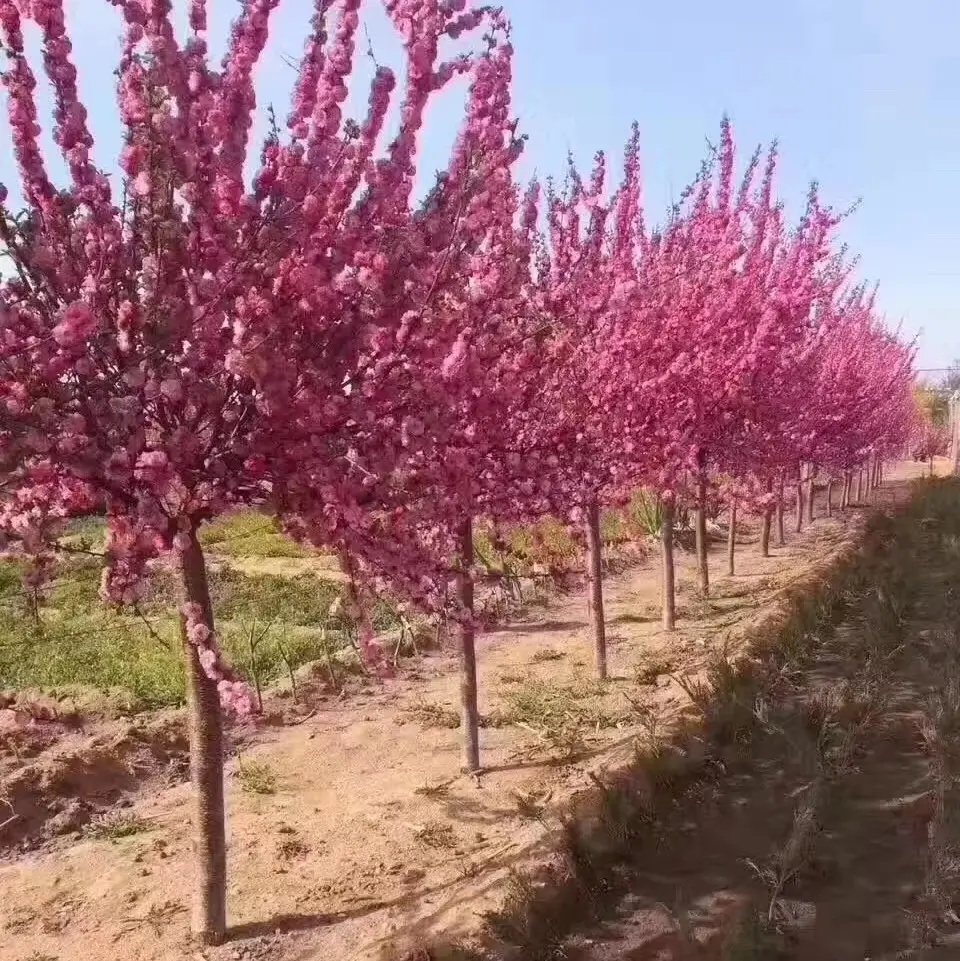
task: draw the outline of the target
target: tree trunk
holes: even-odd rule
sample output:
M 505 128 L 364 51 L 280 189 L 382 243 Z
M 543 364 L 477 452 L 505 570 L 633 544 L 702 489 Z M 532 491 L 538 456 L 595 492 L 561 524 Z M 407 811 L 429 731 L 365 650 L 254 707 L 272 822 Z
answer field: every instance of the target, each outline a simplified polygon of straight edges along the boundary
M 734 498 L 730 505 L 728 540 L 728 572 L 731 577 L 735 575 L 735 554 L 736 540 L 737 518 L 737 504 Z
M 763 557 L 770 557 L 770 540 L 772 521 L 771 511 L 769 509 L 763 514 L 761 533 L 761 553 Z
M 671 503 L 663 505 L 663 512 L 661 529 L 663 598 L 662 605 L 662 625 L 664 630 L 672 632 L 675 628 L 676 593 L 675 588 L 674 535 L 674 507 Z
M 479 722 L 474 613 L 474 587 L 472 569 L 474 555 L 472 519 L 468 517 L 462 524 L 459 533 L 460 545 L 459 569 L 457 575 L 457 595 L 462 615 L 458 623 L 461 659 L 461 722 L 463 742 L 463 770 L 472 773 L 480 771 L 479 736 Z
M 861 504 L 863 501 L 863 487 L 864 473 L 862 467 L 857 470 L 857 504 Z
M 802 531 L 804 515 L 804 482 L 801 468 L 800 478 L 797 484 L 797 500 L 795 512 L 795 530 L 798 534 Z
M 586 516 L 588 593 L 588 599 L 592 620 L 596 666 L 597 674 L 600 680 L 607 680 L 608 672 L 603 599 L 602 570 L 602 547 L 599 506 L 594 502 L 587 505 Z
M 706 518 L 707 502 L 707 482 L 705 469 L 701 468 L 698 474 L 697 483 L 697 502 L 695 535 L 698 582 L 701 596 L 705 598 L 709 596 L 709 580 Z
M 815 470 L 811 467 L 808 472 L 807 493 L 807 517 L 808 523 L 812 524 L 814 520 L 815 480 Z
M 778 547 L 785 547 L 786 543 L 785 532 L 784 503 L 785 494 L 783 477 L 782 476 L 779 483 L 778 496 L 776 506 L 776 517 L 777 539 Z
M 960 475 L 960 396 L 956 390 L 951 397 L 950 411 L 951 415 L 950 421 L 951 433 L 951 473 L 954 475 Z
M 846 510 L 850 505 L 851 496 L 852 478 L 850 471 L 845 471 L 843 477 L 843 484 L 841 498 L 841 509 Z
M 190 801 L 193 821 L 194 872 L 191 928 L 194 936 L 205 945 L 222 944 L 226 934 L 226 852 L 223 763 L 224 752 L 222 715 L 217 685 L 204 671 L 200 662 L 198 648 L 188 638 L 186 617 L 181 615 L 181 633 L 185 662 L 192 790 Z M 213 632 L 214 619 L 203 552 L 195 533 L 191 533 L 189 544 L 181 556 L 181 576 L 184 602 L 199 605 L 206 626 Z
M 828 518 L 832 518 L 833 514 L 832 492 L 833 488 L 833 478 L 829 476 L 826 486 L 826 509 Z

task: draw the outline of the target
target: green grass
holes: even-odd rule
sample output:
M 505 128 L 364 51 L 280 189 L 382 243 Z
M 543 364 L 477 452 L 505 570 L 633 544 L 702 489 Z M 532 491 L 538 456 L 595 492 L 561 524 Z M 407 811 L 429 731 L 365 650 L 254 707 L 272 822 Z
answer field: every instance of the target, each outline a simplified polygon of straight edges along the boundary
M 111 609 L 99 599 L 101 560 L 73 557 L 60 564 L 55 581 L 42 598 L 38 618 L 30 611 L 22 585 L 23 565 L 13 561 L 0 561 L 0 688 L 54 690 L 79 686 L 130 693 L 140 708 L 182 704 L 185 693 L 175 583 L 171 572 L 155 571 L 139 611 Z M 218 629 L 230 664 L 250 678 L 256 672 L 263 687 L 310 661 L 335 659 L 355 666 L 355 655 L 349 641 L 352 625 L 342 612 L 329 613 L 343 587 L 307 573 L 290 579 L 270 574 L 245 574 L 226 567 L 210 572 L 210 583 Z M 392 607 L 381 599 L 370 613 L 376 630 L 386 632 L 398 623 Z
M 64 555 L 52 584 L 45 587 L 36 612 L 22 585 L 23 565 L 15 560 L 0 560 L 0 689 L 72 691 L 82 688 L 111 693 L 115 701 L 146 708 L 182 704 L 185 693 L 175 574 L 161 567 L 151 574 L 139 610 L 110 608 L 100 600 L 101 558 L 77 553 Z M 302 546 L 286 536 L 274 518 L 251 509 L 226 515 L 203 527 L 200 538 L 211 561 L 210 585 L 218 631 L 229 662 L 240 672 L 264 687 L 311 661 L 322 661 L 335 676 L 357 665 L 352 642 L 356 630 L 337 601 L 344 587 L 309 571 L 291 576 L 259 571 L 245 559 L 272 558 L 323 558 L 321 553 Z M 567 570 L 581 565 L 582 546 L 566 524 L 548 518 L 532 526 L 514 527 L 505 532 L 505 550 L 494 549 L 489 530 L 478 525 L 476 549 L 490 569 L 524 575 L 536 565 Z M 103 517 L 73 519 L 63 540 L 75 547 L 102 551 L 107 526 Z M 603 514 L 604 536 L 609 542 L 622 540 L 632 530 L 628 510 Z M 380 599 L 370 612 L 375 631 L 387 632 L 400 624 L 391 602 Z
M 284 533 L 275 518 L 256 510 L 244 510 L 227 514 L 204 526 L 199 539 L 210 553 L 225 557 L 306 558 L 320 556 L 319 552 L 299 544 Z M 73 545 L 82 544 L 94 549 L 100 549 L 104 543 L 107 527 L 106 519 L 99 517 L 89 517 L 70 520 L 64 541 Z
M 68 525 L 66 538 L 69 540 L 84 541 L 92 545 L 100 545 L 104 542 L 107 530 L 107 523 L 105 518 L 96 516 L 72 519 Z
M 319 556 L 318 552 L 301 545 L 284 534 L 276 519 L 256 511 L 242 511 L 220 517 L 202 529 L 200 539 L 204 546 L 213 553 L 221 556 L 232 557 L 304 558 Z

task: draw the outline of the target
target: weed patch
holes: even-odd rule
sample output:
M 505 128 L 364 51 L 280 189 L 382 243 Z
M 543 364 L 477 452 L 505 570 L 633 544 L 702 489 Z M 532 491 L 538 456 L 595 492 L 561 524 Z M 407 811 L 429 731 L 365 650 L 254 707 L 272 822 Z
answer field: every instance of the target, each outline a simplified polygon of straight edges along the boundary
M 271 795 L 276 793 L 277 787 L 276 774 L 268 764 L 252 760 L 245 761 L 239 757 L 238 762 L 237 777 L 244 792 L 249 794 L 262 795 Z
M 86 833 L 93 838 L 115 841 L 139 835 L 150 830 L 153 825 L 148 821 L 135 814 L 121 812 L 106 817 L 94 822 L 88 826 Z
M 586 734 L 617 726 L 623 719 L 622 715 L 612 711 L 603 699 L 605 689 L 595 681 L 579 680 L 566 684 L 551 683 L 529 676 L 519 682 L 504 687 L 501 692 L 501 707 L 499 715 L 502 722 L 517 725 L 531 732 L 552 752 L 565 760 L 575 757 L 584 751 Z
M 451 849 L 456 847 L 457 839 L 453 826 L 449 823 L 437 821 L 430 821 L 416 829 L 414 833 L 415 839 L 425 846 L 437 849 Z
M 418 701 L 402 711 L 400 718 L 419 724 L 423 729 L 456 729 L 460 727 L 461 721 L 460 713 L 449 706 L 425 701 Z

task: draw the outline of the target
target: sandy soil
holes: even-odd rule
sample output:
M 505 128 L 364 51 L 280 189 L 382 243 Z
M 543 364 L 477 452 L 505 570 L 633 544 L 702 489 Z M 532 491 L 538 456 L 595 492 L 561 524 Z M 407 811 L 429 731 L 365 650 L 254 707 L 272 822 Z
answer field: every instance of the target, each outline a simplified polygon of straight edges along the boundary
M 574 763 L 560 763 L 541 732 L 512 724 L 484 728 L 480 741 L 486 772 L 479 778 L 455 776 L 460 763 L 458 730 L 431 725 L 457 703 L 456 659 L 448 652 L 406 661 L 399 677 L 316 705 L 316 713 L 297 725 L 259 731 L 241 755 L 241 765 L 266 764 L 275 779 L 275 793 L 242 791 L 237 760 L 231 761 L 228 788 L 231 943 L 222 948 L 200 952 L 186 938 L 190 844 L 186 783 L 166 788 L 155 782 L 137 795 L 128 813 L 142 827 L 126 837 L 67 839 L 0 865 L 0 961 L 163 961 L 250 957 L 294 961 L 374 958 L 386 947 L 414 944 L 433 931 L 476 931 L 482 912 L 496 906 L 508 871 L 538 862 L 551 847 L 544 827 L 529 815 L 530 805 L 552 808 L 589 786 L 587 771 L 618 767 L 631 756 L 640 731 L 631 702 L 649 704 L 667 721 L 688 706 L 676 682 L 664 673 L 647 686 L 636 683 L 636 664 L 659 651 L 676 671 L 695 670 L 705 655 L 776 605 L 780 590 L 811 570 L 843 540 L 856 511 L 842 518 L 821 519 L 767 559 L 759 557 L 755 529 L 744 532 L 736 578 L 726 577 L 725 544 L 713 545 L 714 597 L 706 607 L 694 599 L 692 557 L 679 557 L 680 630 L 668 638 L 659 628 L 657 559 L 609 580 L 605 586 L 613 676 L 596 709 L 617 725 L 582 731 L 587 755 Z M 481 712 L 493 716 L 531 680 L 583 689 L 592 669 L 586 612 L 581 597 L 559 599 L 526 619 L 484 636 L 480 646 Z M 920 472 L 909 464 L 900 473 Z

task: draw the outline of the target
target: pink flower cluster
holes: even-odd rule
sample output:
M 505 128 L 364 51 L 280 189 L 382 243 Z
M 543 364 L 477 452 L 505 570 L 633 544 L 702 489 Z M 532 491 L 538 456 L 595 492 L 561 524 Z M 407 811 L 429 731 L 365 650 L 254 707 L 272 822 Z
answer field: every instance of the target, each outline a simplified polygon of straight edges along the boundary
M 186 633 L 190 642 L 196 649 L 199 662 L 206 676 L 216 683 L 221 703 L 224 708 L 239 716 L 246 716 L 253 713 L 253 699 L 249 685 L 235 678 L 223 661 L 215 635 L 207 623 L 200 605 L 195 603 L 185 603 L 181 609 L 181 615 L 184 619 Z

